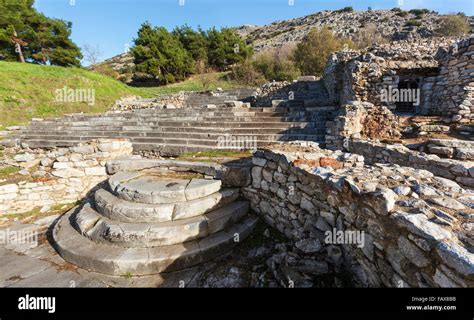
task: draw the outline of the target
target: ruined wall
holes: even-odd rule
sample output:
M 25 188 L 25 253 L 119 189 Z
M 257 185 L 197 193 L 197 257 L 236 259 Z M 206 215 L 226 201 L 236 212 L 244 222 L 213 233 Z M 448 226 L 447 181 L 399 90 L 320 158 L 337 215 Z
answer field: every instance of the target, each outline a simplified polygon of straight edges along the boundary
M 436 56 L 440 65 L 440 73 L 432 87 L 432 94 L 430 98 L 430 107 L 433 114 L 444 114 L 452 116 L 452 121 L 464 123 L 468 123 L 474 120 L 474 34 L 471 37 L 458 42 L 452 46 L 448 50 L 440 49 Z
M 394 109 L 396 105 L 395 101 L 384 99 L 381 94 L 381 90 L 397 89 L 401 80 L 405 78 L 415 79 L 419 89 L 419 105 L 415 105 L 415 111 L 422 114 L 449 116 L 452 121 L 467 123 L 472 120 L 474 89 L 473 83 L 474 75 L 474 36 L 463 40 L 439 38 L 402 41 L 375 46 L 363 52 L 357 51 L 344 51 L 333 54 L 329 59 L 325 69 L 323 79 L 331 100 L 339 101 L 342 106 L 350 101 L 363 101 Z
M 306 106 L 325 106 L 332 105 L 333 102 L 328 99 L 328 93 L 320 80 L 309 76 L 307 77 L 300 77 L 300 79 L 292 82 L 284 81 L 277 82 L 277 81 L 267 83 L 258 88 L 256 96 L 252 102 L 252 106 L 259 107 L 268 107 L 287 106 L 286 103 L 292 100 L 301 101 Z
M 398 118 L 389 110 L 385 107 L 379 107 L 367 102 L 351 101 L 340 107 L 338 115 L 331 121 L 326 122 L 326 133 L 325 138 L 326 148 L 332 150 L 343 150 L 345 139 L 359 139 L 363 138 L 378 139 L 395 139 L 400 137 Z
M 251 207 L 270 225 L 276 228 L 289 237 L 294 248 L 290 256 L 272 262 L 278 270 L 283 270 L 294 279 L 299 274 L 301 278 L 332 272 L 348 271 L 353 278 L 352 283 L 357 286 L 418 287 L 472 287 L 474 283 L 474 262 L 472 230 L 472 200 L 466 192 L 454 184 L 447 184 L 442 178 L 434 177 L 430 172 L 391 165 L 382 165 L 361 167 L 360 158 L 336 152 L 332 155 L 327 151 L 315 150 L 309 153 L 260 150 L 253 154 L 252 185 L 243 189 L 243 193 L 251 202 Z M 359 234 L 361 241 L 354 243 L 355 236 L 349 236 Z M 471 201 L 471 208 L 464 204 Z M 430 195 L 430 191 L 435 192 L 437 196 Z
M 105 161 L 132 154 L 132 144 L 126 140 L 110 140 L 102 139 L 81 144 L 70 148 L 60 148 L 49 151 L 39 149 L 34 152 L 16 154 L 14 161 L 16 165 L 26 168 L 37 168 L 31 176 L 26 176 L 24 181 L 12 183 L 7 182 L 0 186 L 0 214 L 11 214 L 27 212 L 35 208 L 39 208 L 43 211 L 47 211 L 51 206 L 61 204 L 68 204 L 82 199 L 92 189 L 107 178 L 105 167 Z
M 433 154 L 428 154 L 411 150 L 402 145 L 393 145 L 372 141 L 348 139 L 345 143 L 345 149 L 350 152 L 363 155 L 367 163 L 384 163 L 397 164 L 403 166 L 409 166 L 418 169 L 426 170 L 438 176 L 455 181 L 458 183 L 467 187 L 474 188 L 474 162 L 470 161 L 462 161 L 451 159 L 445 159 Z

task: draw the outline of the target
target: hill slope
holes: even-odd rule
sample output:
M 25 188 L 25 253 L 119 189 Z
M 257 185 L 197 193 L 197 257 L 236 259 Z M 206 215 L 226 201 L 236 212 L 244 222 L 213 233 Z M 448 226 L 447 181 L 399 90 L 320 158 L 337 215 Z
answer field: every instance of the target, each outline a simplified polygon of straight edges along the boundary
M 79 112 L 92 113 L 103 112 L 111 108 L 115 101 L 126 95 L 136 95 L 145 98 L 150 98 L 157 95 L 175 93 L 181 91 L 201 91 L 207 89 L 211 90 L 220 87 L 224 89 L 240 88 L 239 84 L 226 80 L 226 73 L 213 73 L 194 76 L 185 81 L 166 86 L 139 88 L 129 86 L 108 76 L 83 69 L 52 66 L 44 66 L 26 63 L 26 64 L 0 61 L 0 129 L 7 126 L 25 124 L 34 117 L 49 117 L 60 116 L 67 113 L 75 113 Z M 57 89 L 64 90 L 65 86 L 68 89 L 94 89 L 95 104 L 89 105 L 86 98 L 84 102 L 65 102 L 57 101 Z
M 430 37 L 434 35 L 435 30 L 439 28 L 439 23 L 442 15 L 432 12 L 422 14 L 417 17 L 415 14 L 407 12 L 402 13 L 389 10 L 355 11 L 351 12 L 333 11 L 326 10 L 302 17 L 289 20 L 280 21 L 276 21 L 268 25 L 260 26 L 241 26 L 234 29 L 238 33 L 253 45 L 255 51 L 258 51 L 269 48 L 278 47 L 284 44 L 301 41 L 312 28 L 329 27 L 336 35 L 353 38 L 360 32 L 366 31 L 370 29 L 374 30 L 387 40 L 400 40 L 410 38 L 423 38 Z
M 124 84 L 109 77 L 81 69 L 50 66 L 44 66 L 26 63 L 26 64 L 0 61 L 0 110 L 1 116 L 0 125 L 7 126 L 27 123 L 32 117 L 58 116 L 66 113 L 79 112 L 101 112 L 108 109 L 119 98 L 126 95 L 139 95 L 148 96 L 152 93 L 140 89 L 129 87 Z M 57 94 L 56 90 L 65 88 L 72 89 L 93 89 L 95 104 L 91 105 L 86 102 L 64 102 L 56 101 Z

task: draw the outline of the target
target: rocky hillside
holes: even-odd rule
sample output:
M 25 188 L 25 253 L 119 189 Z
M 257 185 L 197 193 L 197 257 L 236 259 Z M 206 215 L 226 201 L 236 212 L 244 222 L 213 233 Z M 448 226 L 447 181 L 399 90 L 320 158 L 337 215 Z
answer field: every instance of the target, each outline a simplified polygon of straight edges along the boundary
M 334 11 L 325 10 L 307 16 L 289 20 L 277 21 L 265 26 L 244 25 L 233 29 L 251 44 L 256 52 L 267 49 L 281 46 L 287 44 L 300 42 L 312 28 L 329 27 L 336 35 L 346 37 L 355 38 L 363 32 L 376 33 L 379 39 L 394 40 L 401 40 L 417 38 L 428 38 L 434 36 L 436 31 L 439 27 L 440 20 L 443 16 L 433 12 L 424 12 L 420 13 L 395 10 L 380 10 L 347 12 L 342 10 Z M 133 58 L 130 53 L 123 53 L 90 68 L 111 76 L 126 83 L 131 82 L 134 67 Z M 474 31 L 474 17 L 468 17 L 468 18 Z
M 425 38 L 433 36 L 439 27 L 439 23 L 442 15 L 432 12 L 418 14 L 402 11 L 384 10 L 362 11 L 356 11 L 350 12 L 325 10 L 308 16 L 282 21 L 276 21 L 268 25 L 260 26 L 245 25 L 234 29 L 249 42 L 253 44 L 255 51 L 260 51 L 264 49 L 276 47 L 289 43 L 301 41 L 312 28 L 329 27 L 336 35 L 353 38 L 357 36 L 357 34 L 365 31 L 374 30 L 384 38 L 390 40 L 401 40 L 413 38 Z

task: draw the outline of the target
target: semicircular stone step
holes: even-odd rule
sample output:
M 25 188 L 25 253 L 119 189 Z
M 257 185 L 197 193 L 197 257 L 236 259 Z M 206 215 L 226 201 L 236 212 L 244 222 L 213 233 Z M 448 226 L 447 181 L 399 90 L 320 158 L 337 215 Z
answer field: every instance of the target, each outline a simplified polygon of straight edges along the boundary
M 90 204 L 85 204 L 78 212 L 75 216 L 73 223 L 81 234 L 96 242 L 106 242 L 120 246 L 129 247 L 151 247 L 171 245 L 202 238 L 230 227 L 237 222 L 247 214 L 249 207 L 248 201 L 237 201 L 203 215 L 187 219 L 157 223 L 129 223 L 114 221 L 102 216 L 94 210 Z
M 156 274 L 184 269 L 206 261 L 224 253 L 243 240 L 250 234 L 257 222 L 258 218 L 254 216 L 247 216 L 227 230 L 221 231 L 199 240 L 195 240 L 176 245 L 147 248 L 128 248 L 95 242 L 83 236 L 71 225 L 71 221 L 75 214 L 76 207 L 63 216 L 53 229 L 53 244 L 58 253 L 67 261 L 88 270 L 111 275 L 132 275 L 139 276 Z
M 111 189 L 118 197 L 129 201 L 152 204 L 162 204 L 189 201 L 205 197 L 219 191 L 221 187 L 221 180 L 195 179 L 171 179 L 158 176 L 144 174 L 137 172 L 120 172 L 109 178 L 109 185 Z
M 164 204 L 149 204 L 133 202 L 121 199 L 104 189 L 100 189 L 95 192 L 96 210 L 104 216 L 113 220 L 125 222 L 148 222 L 153 223 L 192 218 L 206 213 L 226 205 L 236 200 L 240 194 L 239 189 L 224 189 L 207 196 L 190 201 Z

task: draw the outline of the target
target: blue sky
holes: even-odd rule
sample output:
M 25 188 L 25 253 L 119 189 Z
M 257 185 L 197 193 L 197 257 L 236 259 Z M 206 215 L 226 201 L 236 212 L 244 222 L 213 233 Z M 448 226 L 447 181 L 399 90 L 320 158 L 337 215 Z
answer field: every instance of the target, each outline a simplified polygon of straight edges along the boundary
M 373 9 L 385 9 L 397 6 L 399 1 L 403 2 L 402 9 L 425 8 L 443 13 L 463 12 L 469 15 L 474 15 L 474 0 L 313 0 L 295 0 L 293 5 L 288 4 L 293 0 L 36 0 L 35 7 L 48 16 L 62 19 L 73 22 L 72 38 L 80 46 L 87 44 L 101 48 L 101 60 L 123 52 L 127 47 L 131 45 L 139 27 L 143 22 L 149 20 L 152 24 L 163 26 L 171 30 L 176 26 L 186 23 L 192 27 L 201 26 L 206 29 L 210 27 L 236 26 L 246 24 L 254 24 L 258 25 L 267 24 L 277 20 L 283 20 L 303 16 L 319 11 L 337 9 L 347 6 L 351 6 L 357 10 L 366 10 L 369 6 Z

